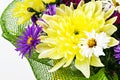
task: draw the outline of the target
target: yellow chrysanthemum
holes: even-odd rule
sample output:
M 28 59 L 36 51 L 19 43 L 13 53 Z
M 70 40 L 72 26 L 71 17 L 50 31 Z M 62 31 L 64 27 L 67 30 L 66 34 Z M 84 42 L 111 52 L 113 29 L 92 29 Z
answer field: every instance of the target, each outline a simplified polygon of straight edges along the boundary
M 21 2 L 17 2 L 15 6 L 12 10 L 13 17 L 19 18 L 18 19 L 18 24 L 20 24 L 24 23 L 29 20 L 34 13 L 35 12 L 30 12 L 29 13 L 28 8 L 32 8 L 37 11 L 39 12 L 45 9 L 45 7 L 42 1 L 43 0 L 25 0 Z
M 55 2 L 57 0 L 42 0 L 43 2 L 48 3 Z
M 42 19 L 43 18 L 47 24 L 44 24 L 44 26 L 39 20 L 37 23 L 43 26 L 43 30 L 47 33 L 47 36 L 41 36 L 40 38 L 42 43 L 40 43 L 37 47 L 37 51 L 40 52 L 39 58 L 46 58 L 57 59 L 61 59 L 61 61 L 56 64 L 50 71 L 51 72 L 55 71 L 61 67 L 61 66 L 66 67 L 70 65 L 74 58 L 75 58 L 75 67 L 81 71 L 85 76 L 85 77 L 89 78 L 90 74 L 90 65 L 98 67 L 102 67 L 103 65 L 100 60 L 99 57 L 99 56 L 104 54 L 102 50 L 106 48 L 106 46 L 109 47 L 113 46 L 119 43 L 118 42 L 118 41 L 111 37 L 109 36 L 111 35 L 117 30 L 115 26 L 113 25 L 114 21 L 115 23 L 116 17 L 112 18 L 108 20 L 109 16 L 110 17 L 114 10 L 114 9 L 112 6 L 107 12 L 103 12 L 102 9 L 102 3 L 99 1 L 94 1 L 81 5 L 79 4 L 76 10 L 72 6 L 70 7 L 68 7 L 63 4 L 64 5 L 60 5 L 60 7 L 56 9 L 56 15 L 52 16 L 48 15 L 43 15 Z M 88 57 L 89 53 L 88 51 L 86 54 L 84 46 L 90 46 L 86 49 L 92 50 L 92 52 L 96 52 L 91 49 L 90 48 L 95 46 L 100 47 L 98 46 L 102 44 L 102 47 L 95 49 L 98 50 L 100 49 L 101 54 L 97 53 L 92 54 Z M 104 36 L 106 37 L 105 40 L 107 42 L 104 42 L 100 43 Z M 88 38 L 90 37 L 85 34 L 88 33 L 89 33 L 95 36 L 90 36 L 91 39 Z M 85 39 L 82 41 L 88 41 L 87 43 L 81 42 L 82 39 Z M 100 38 L 100 40 L 97 39 L 99 39 L 98 35 L 102 36 Z M 99 41 L 99 45 L 95 44 Z M 94 30 L 95 33 L 90 33 Z

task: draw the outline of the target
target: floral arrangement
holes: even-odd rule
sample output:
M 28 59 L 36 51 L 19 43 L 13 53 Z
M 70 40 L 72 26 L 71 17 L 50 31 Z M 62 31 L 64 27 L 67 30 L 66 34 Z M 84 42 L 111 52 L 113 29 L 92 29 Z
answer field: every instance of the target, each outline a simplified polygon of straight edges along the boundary
M 1 17 L 1 25 L 3 32 L 3 37 L 10 41 L 14 45 L 16 46 L 16 51 L 19 51 L 22 58 L 26 57 L 28 60 L 35 75 L 37 80 L 96 80 L 120 80 L 120 42 L 119 44 L 120 38 L 120 0 L 14 0 L 3 13 Z

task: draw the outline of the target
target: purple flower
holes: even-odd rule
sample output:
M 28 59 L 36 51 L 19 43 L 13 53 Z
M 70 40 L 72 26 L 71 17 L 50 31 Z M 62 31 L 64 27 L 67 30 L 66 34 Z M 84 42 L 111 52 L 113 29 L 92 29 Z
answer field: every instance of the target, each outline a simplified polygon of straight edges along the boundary
M 28 54 L 30 58 L 32 51 L 32 49 L 35 49 L 37 44 L 41 43 L 40 42 L 40 38 L 39 40 L 40 34 L 42 32 L 42 28 L 40 26 L 36 26 L 33 22 L 32 26 L 27 25 L 29 26 L 28 27 L 25 31 L 24 33 L 23 31 L 23 35 L 18 37 L 20 38 L 17 40 L 17 44 L 15 45 L 19 48 L 16 49 L 16 51 L 20 51 L 20 55 L 22 55 L 22 59 L 25 54 Z
M 114 22 L 115 25 L 120 24 L 120 13 L 118 11 L 114 11 L 113 15 L 111 16 L 113 17 L 117 16 L 117 19 L 115 23 Z
M 36 23 L 37 19 L 38 20 L 35 16 L 34 14 L 31 18 L 32 22 L 35 23 Z
M 115 48 L 114 46 L 114 50 L 115 54 L 114 55 L 117 60 L 117 62 L 118 60 L 120 65 L 120 42 Z
M 72 2 L 76 8 L 77 4 L 78 5 L 81 0 L 61 0 L 61 3 L 63 3 L 67 5 L 68 6 L 70 6 L 71 1 Z
M 56 14 L 56 4 L 51 4 L 53 5 L 48 5 L 46 11 L 45 10 L 44 14 L 52 15 L 52 16 Z

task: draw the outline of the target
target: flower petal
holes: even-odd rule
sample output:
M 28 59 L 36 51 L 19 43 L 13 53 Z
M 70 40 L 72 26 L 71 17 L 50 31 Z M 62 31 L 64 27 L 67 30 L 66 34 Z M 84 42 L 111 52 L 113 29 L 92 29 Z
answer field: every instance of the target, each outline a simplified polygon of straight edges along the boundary
M 115 22 L 117 19 L 117 17 L 114 17 L 106 21 L 106 24 L 111 24 L 115 23 Z
M 119 41 L 114 38 L 113 39 L 111 36 L 110 41 L 108 44 L 109 47 L 111 47 L 115 46 L 119 44 Z
M 105 66 L 101 63 L 100 58 L 93 55 L 91 59 L 91 63 L 89 63 L 93 66 L 98 67 L 102 67 Z
M 108 34 L 108 35 L 112 35 L 117 29 L 114 25 L 108 24 L 106 25 L 99 30 L 102 31 Z
M 53 68 L 48 71 L 49 72 L 53 72 L 57 70 L 62 66 L 65 64 L 66 60 L 64 57 L 61 61 L 56 64 Z
M 48 58 L 48 55 L 52 50 L 53 52 L 53 48 L 50 49 L 42 51 L 38 57 L 39 58 Z
M 105 17 L 104 17 L 106 21 L 109 17 L 110 19 L 110 16 L 113 14 L 114 10 L 115 7 L 111 6 L 111 8 L 105 13 Z
M 90 65 L 90 60 L 87 58 L 86 58 L 82 61 L 81 61 L 77 59 L 75 61 L 75 67 L 81 71 L 87 79 L 88 77 L 89 79 L 90 73 L 90 68 L 89 63 Z
M 74 58 L 74 55 L 69 55 L 67 59 L 66 64 L 62 67 L 66 67 L 70 65 Z
M 47 44 L 43 43 L 41 43 L 36 46 L 36 50 L 39 54 L 40 53 L 51 48 L 51 46 L 50 48 Z

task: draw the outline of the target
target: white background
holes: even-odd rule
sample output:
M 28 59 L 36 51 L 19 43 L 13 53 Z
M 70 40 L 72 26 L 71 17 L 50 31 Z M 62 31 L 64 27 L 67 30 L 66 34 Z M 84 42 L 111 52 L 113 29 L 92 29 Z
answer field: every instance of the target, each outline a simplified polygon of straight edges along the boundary
M 14 50 L 15 48 L 11 43 L 4 39 L 1 35 L 2 34 L 1 27 L 0 29 L 0 80 L 36 80 L 29 64 L 25 58 L 21 59 L 21 56 L 20 58 L 19 53 Z M 2 13 L 9 3 L 13 1 L 11 0 L 0 0 L 0 17 Z

